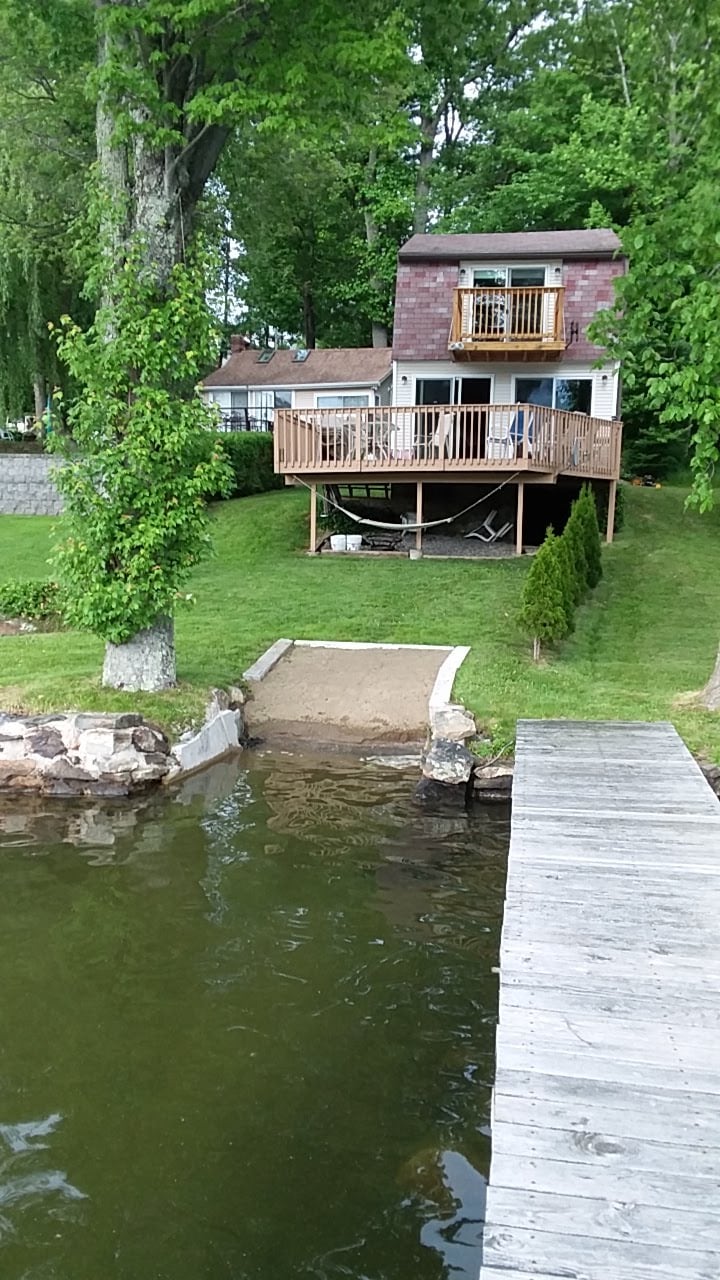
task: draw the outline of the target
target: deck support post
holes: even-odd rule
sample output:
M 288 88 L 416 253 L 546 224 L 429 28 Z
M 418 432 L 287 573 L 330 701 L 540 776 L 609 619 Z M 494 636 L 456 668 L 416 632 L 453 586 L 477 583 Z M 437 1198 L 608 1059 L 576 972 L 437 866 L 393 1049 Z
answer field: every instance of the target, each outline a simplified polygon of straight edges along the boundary
M 521 556 L 523 552 L 523 534 L 524 512 L 524 491 L 525 483 L 522 479 L 518 481 L 517 492 L 516 544 L 516 555 Z
M 313 482 L 310 486 L 310 539 L 309 554 L 315 554 L 317 549 L 317 484 Z
M 416 484 L 416 524 L 421 525 L 423 518 L 423 482 L 419 479 Z M 416 537 L 415 544 L 418 551 L 422 550 L 422 529 L 418 527 L 416 530 Z
M 608 506 L 606 536 L 606 543 L 610 543 L 613 541 L 615 509 L 616 501 L 617 481 L 614 479 L 610 481 L 608 500 Z

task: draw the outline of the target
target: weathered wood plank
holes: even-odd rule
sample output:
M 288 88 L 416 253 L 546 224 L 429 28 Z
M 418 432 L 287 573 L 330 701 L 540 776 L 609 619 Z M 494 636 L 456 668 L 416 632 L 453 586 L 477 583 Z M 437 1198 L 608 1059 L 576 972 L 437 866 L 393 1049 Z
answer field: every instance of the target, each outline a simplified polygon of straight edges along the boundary
M 601 1109 L 589 1108 L 582 1126 L 576 1123 L 574 1128 L 543 1127 L 544 1116 L 536 1116 L 537 1124 L 527 1123 L 527 1101 L 522 1108 L 508 1106 L 509 1099 L 503 1099 L 505 1105 L 494 1105 L 492 1132 L 493 1158 L 523 1157 L 535 1161 L 565 1161 L 618 1170 L 621 1177 L 631 1170 L 663 1174 L 674 1164 L 694 1177 L 709 1179 L 717 1188 L 720 1138 L 717 1122 L 712 1124 L 711 1141 L 700 1129 L 676 1122 L 669 1130 L 665 1121 L 652 1116 L 651 1139 L 628 1136 L 622 1122 L 628 1119 L 627 1112 L 603 1113 Z M 566 1109 L 555 1109 L 557 1123 L 567 1122 L 568 1117 Z M 493 1180 L 509 1186 L 497 1169 L 493 1164 Z M 719 1199 L 713 1190 L 713 1203 Z
M 710 1111 L 714 1112 L 720 1122 L 720 1111 L 716 1094 L 699 1092 L 688 1094 L 681 1079 L 674 1078 L 667 1087 L 652 1087 L 645 1078 L 640 1085 L 633 1085 L 623 1081 L 602 1081 L 585 1078 L 579 1075 L 565 1075 L 539 1072 L 528 1069 L 511 1069 L 499 1061 L 496 1071 L 494 1097 L 522 1098 L 541 1107 L 555 1103 L 564 1108 L 569 1116 L 580 1107 L 583 1115 L 595 1105 L 607 1106 L 619 1111 L 629 1110 L 625 1133 L 644 1132 L 636 1127 L 644 1113 L 663 1114 L 664 1108 L 674 1112 L 677 1119 L 686 1119 L 690 1128 L 696 1117 L 702 1118 Z
M 681 1083 L 686 1092 L 707 1093 L 720 1095 L 720 1056 L 717 1061 L 717 1066 L 709 1070 L 688 1070 L 677 1065 L 655 1064 L 651 1061 L 631 1061 L 584 1051 L 580 1044 L 574 1053 L 558 1050 L 552 1040 L 532 1041 L 506 1033 L 499 1025 L 497 1036 L 498 1057 L 506 1068 L 530 1070 L 551 1074 L 640 1086 L 644 1084 L 650 1088 L 677 1088 Z
M 492 1226 L 488 1222 L 484 1239 L 482 1280 L 499 1273 L 503 1276 L 514 1269 L 525 1277 L 551 1276 L 565 1280 L 715 1280 L 720 1273 L 720 1257 L 717 1253 L 700 1249 L 677 1249 L 669 1242 L 650 1245 L 629 1240 L 594 1239 L 590 1241 L 573 1235 L 524 1227 Z
M 508 1154 L 493 1148 L 491 1180 L 494 1191 L 503 1188 L 561 1197 L 580 1197 L 591 1200 L 702 1213 L 704 1217 L 717 1219 L 711 1233 L 711 1242 L 716 1241 L 720 1232 L 720 1179 L 717 1175 L 717 1155 L 715 1151 L 715 1171 L 699 1176 L 690 1176 L 680 1171 L 683 1167 L 679 1150 L 665 1151 L 665 1166 L 663 1170 L 632 1167 L 619 1160 L 611 1166 L 585 1161 L 551 1158 L 518 1153 Z M 618 1148 L 620 1142 L 595 1136 L 597 1150 L 603 1146 Z
M 589 1240 L 611 1240 L 651 1245 L 665 1243 L 668 1249 L 687 1250 L 702 1249 L 715 1254 L 720 1268 L 720 1254 L 717 1250 L 720 1233 L 720 1218 L 703 1206 L 690 1210 L 675 1209 L 669 1214 L 666 1208 L 607 1198 L 592 1199 L 584 1196 L 511 1189 L 492 1185 L 488 1200 L 488 1218 L 495 1227 L 511 1227 L 569 1234 L 578 1239 L 578 1246 L 587 1249 Z
M 579 1014 L 585 1016 L 608 1016 L 680 1028 L 689 1027 L 720 1032 L 720 1004 L 714 991 L 708 991 L 701 1001 L 695 988 L 692 1003 L 687 1002 L 687 988 L 655 983 L 645 991 L 635 992 L 631 981 L 612 989 L 612 984 L 597 985 L 590 982 L 586 986 L 576 985 L 570 979 L 563 984 L 541 985 L 542 978 L 538 974 L 538 983 L 533 986 L 527 985 L 527 975 L 524 982 L 503 982 L 500 998 L 500 1020 L 507 1023 L 506 1011 L 510 1009 L 559 1012 L 571 1017 Z
M 571 1276 L 578 1280 L 704 1280 L 720 1279 L 720 804 L 670 724 L 573 723 L 560 721 L 518 724 L 511 844 L 501 952 L 500 1008 L 493 1113 L 493 1143 L 482 1280 Z

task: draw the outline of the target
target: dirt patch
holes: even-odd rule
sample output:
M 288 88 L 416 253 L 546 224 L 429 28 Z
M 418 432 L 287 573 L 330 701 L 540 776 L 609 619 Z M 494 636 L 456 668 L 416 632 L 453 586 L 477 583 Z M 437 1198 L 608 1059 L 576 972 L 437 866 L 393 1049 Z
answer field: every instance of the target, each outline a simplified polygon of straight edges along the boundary
M 313 647 L 293 647 L 263 681 L 253 686 L 253 694 L 246 707 L 249 732 L 266 739 L 315 743 L 352 743 L 366 745 L 383 742 L 422 742 L 427 731 L 429 698 L 440 666 L 447 656 L 449 649 L 332 649 Z
M 0 636 L 13 636 L 21 634 L 31 634 L 37 631 L 37 625 L 21 619 L 0 619 Z

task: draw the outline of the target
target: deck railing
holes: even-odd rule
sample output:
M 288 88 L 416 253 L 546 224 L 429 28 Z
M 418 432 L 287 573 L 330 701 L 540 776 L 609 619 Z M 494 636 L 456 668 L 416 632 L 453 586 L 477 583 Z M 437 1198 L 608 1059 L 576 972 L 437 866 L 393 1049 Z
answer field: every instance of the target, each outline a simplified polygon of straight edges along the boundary
M 460 343 L 464 348 L 476 344 L 482 347 L 512 343 L 532 349 L 545 344 L 564 345 L 564 287 L 518 287 L 510 288 L 486 286 L 471 288 L 456 288 L 450 335 L 450 347 Z
M 422 406 L 385 406 L 339 409 L 275 410 L 275 469 L 279 474 L 326 473 L 338 475 L 405 472 L 433 472 L 458 473 L 489 470 L 519 470 L 617 478 L 620 472 L 621 422 L 542 406 L 514 404 L 506 405 Z

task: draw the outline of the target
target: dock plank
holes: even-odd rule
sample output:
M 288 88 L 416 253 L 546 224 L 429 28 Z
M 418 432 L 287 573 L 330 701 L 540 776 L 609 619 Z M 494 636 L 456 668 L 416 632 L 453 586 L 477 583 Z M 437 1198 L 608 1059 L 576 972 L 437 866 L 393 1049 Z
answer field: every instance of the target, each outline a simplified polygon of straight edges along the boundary
M 492 1133 L 493 1144 L 481 1280 L 574 1276 L 592 1280 L 706 1280 L 720 1276 L 720 806 L 686 747 L 669 724 L 545 722 L 519 722 L 508 877 L 501 950 L 500 1001 Z

